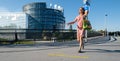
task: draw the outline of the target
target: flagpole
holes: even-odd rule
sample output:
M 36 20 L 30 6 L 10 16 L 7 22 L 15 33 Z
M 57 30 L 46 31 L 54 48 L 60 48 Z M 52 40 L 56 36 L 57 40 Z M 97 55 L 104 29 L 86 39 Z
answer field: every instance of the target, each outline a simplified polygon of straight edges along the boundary
M 83 0 L 83 2 L 84 6 L 83 6 L 85 10 L 86 19 L 88 20 L 88 14 L 90 10 L 90 0 Z M 88 32 L 89 31 L 85 30 L 85 42 L 88 42 L 87 37 L 88 39 Z
M 107 16 L 109 15 L 105 14 L 105 36 L 108 36 L 107 27 Z

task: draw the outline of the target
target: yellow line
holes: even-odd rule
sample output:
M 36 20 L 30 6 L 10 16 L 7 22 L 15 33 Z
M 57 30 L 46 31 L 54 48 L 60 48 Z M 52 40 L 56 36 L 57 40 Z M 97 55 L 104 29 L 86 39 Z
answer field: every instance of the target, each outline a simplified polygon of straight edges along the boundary
M 75 58 L 84 58 L 85 59 L 89 57 L 87 56 L 80 56 L 72 55 L 60 54 L 48 54 L 48 56 L 57 57 L 62 57 Z

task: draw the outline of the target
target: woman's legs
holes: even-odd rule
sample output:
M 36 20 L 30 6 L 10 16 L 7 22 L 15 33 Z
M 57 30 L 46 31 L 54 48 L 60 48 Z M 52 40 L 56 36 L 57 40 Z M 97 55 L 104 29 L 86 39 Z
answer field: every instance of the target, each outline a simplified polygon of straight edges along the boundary
M 82 45 L 81 48 L 84 49 L 84 38 L 83 40 L 85 32 L 83 28 L 81 35 L 81 38 L 80 38 L 82 42 L 81 41 Z
M 79 41 L 80 46 L 80 50 L 85 48 L 84 47 L 83 37 L 80 37 L 80 43 Z
M 79 51 L 80 53 L 83 48 L 84 50 L 84 43 L 83 36 L 80 36 L 79 45 L 80 49 Z
M 79 51 L 80 53 L 83 48 L 84 50 L 84 39 L 83 41 L 84 30 L 79 30 L 77 33 L 77 40 L 79 43 L 79 47 L 80 49 Z
M 84 48 L 84 41 L 82 36 L 81 38 L 81 42 L 82 40 L 81 44 L 82 42 L 81 47 L 83 50 Z
M 81 51 L 81 47 L 82 43 L 81 45 L 81 39 L 80 35 L 77 35 L 77 40 L 79 44 L 79 52 L 78 50 L 79 54 Z

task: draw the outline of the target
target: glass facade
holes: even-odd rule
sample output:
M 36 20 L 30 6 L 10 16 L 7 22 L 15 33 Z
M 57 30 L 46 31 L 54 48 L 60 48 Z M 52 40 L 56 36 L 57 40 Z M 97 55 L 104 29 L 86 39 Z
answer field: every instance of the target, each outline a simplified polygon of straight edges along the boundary
M 0 29 L 20 29 L 23 28 L 21 29 L 26 28 L 26 14 L 22 12 L 0 12 Z
M 53 28 L 60 30 L 61 29 L 65 29 L 65 21 L 64 12 L 60 10 L 51 8 L 47 8 L 46 3 L 44 2 L 35 2 L 37 3 L 32 3 L 28 4 L 23 7 L 23 11 L 27 14 L 27 28 L 30 29 L 45 29 L 43 30 L 55 29 Z

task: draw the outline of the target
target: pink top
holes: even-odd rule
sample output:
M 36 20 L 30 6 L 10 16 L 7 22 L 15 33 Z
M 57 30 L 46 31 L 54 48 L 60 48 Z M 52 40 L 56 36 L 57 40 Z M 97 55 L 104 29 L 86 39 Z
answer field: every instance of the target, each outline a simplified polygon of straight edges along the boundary
M 83 22 L 82 24 L 83 16 L 78 15 L 75 19 L 77 22 L 77 28 L 82 29 L 82 26 Z
M 84 30 L 82 26 L 83 24 L 82 20 L 83 22 L 83 16 L 81 15 L 80 17 L 80 15 L 76 17 L 75 20 L 77 23 L 77 40 L 79 41 L 81 36 L 82 38 L 84 35 Z

